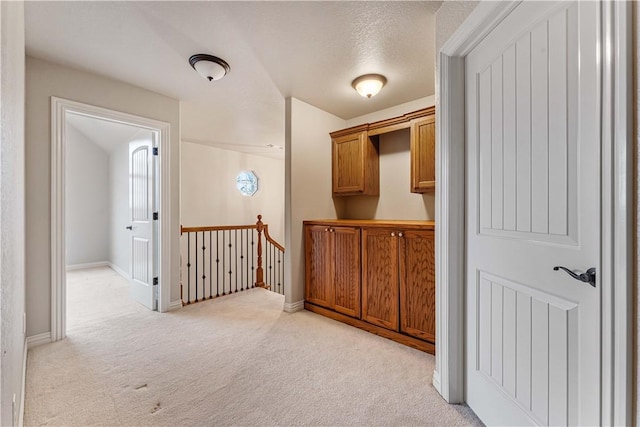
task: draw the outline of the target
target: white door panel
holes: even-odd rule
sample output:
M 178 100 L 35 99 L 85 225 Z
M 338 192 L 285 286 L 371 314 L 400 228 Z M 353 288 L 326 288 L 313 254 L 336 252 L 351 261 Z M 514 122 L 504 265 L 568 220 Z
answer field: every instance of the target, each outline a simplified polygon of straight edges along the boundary
M 598 2 L 522 2 L 466 57 L 467 161 L 467 401 L 485 423 L 493 425 L 552 425 L 599 424 L 600 415 L 600 290 L 552 269 L 556 264 L 583 271 L 599 265 L 600 208 L 599 201 L 599 137 Z
M 132 297 L 136 300 L 150 309 L 155 310 L 156 306 L 155 292 L 153 283 L 154 271 L 154 226 L 153 221 L 154 193 L 154 172 L 153 141 L 149 138 L 134 141 L 129 144 L 130 182 L 130 209 L 131 231 L 130 236 L 131 258 L 131 276 L 130 285 Z

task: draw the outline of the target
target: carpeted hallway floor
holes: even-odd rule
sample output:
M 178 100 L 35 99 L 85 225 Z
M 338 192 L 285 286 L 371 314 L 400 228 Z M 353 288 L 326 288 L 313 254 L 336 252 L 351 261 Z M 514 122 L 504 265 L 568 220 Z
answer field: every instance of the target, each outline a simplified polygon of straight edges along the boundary
M 28 354 L 25 425 L 85 426 L 90 425 L 121 426 L 146 425 L 187 426 L 253 425 L 337 425 L 341 426 L 482 425 L 467 406 L 446 405 L 430 383 L 435 357 L 308 312 L 282 313 L 283 297 L 260 288 L 193 305 L 171 313 L 150 312 L 128 298 L 128 283 L 109 268 L 99 268 L 68 273 L 68 339 L 31 349 Z

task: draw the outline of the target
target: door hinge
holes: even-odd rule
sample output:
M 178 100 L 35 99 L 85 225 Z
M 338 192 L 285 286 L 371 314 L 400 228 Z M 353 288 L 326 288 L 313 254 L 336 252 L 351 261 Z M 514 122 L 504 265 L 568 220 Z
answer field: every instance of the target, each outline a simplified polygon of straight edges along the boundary
M 152 152 L 154 156 L 158 156 L 158 147 L 153 147 Z
M 154 301 L 153 306 L 154 304 L 154 310 L 157 310 L 158 304 L 159 294 L 158 277 L 154 277 L 153 280 L 153 295 Z
M 153 212 L 153 220 L 158 220 L 158 212 Z

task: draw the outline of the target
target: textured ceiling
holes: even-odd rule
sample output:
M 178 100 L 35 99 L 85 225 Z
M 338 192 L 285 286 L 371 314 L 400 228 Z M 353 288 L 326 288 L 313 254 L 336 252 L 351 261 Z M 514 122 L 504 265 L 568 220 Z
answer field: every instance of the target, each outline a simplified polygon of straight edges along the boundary
M 284 144 L 284 98 L 292 96 L 343 118 L 347 119 L 426 96 L 434 93 L 434 14 L 441 2 L 109 2 L 26 2 L 27 54 L 114 78 L 182 100 L 182 140 L 224 147 L 265 147 L 270 144 L 280 146 Z M 187 59 L 194 53 L 208 53 L 222 57 L 231 65 L 231 71 L 224 79 L 210 83 L 200 77 L 189 65 Z M 361 98 L 349 85 L 354 78 L 364 73 L 382 73 L 388 78 L 388 84 L 379 95 L 371 99 Z

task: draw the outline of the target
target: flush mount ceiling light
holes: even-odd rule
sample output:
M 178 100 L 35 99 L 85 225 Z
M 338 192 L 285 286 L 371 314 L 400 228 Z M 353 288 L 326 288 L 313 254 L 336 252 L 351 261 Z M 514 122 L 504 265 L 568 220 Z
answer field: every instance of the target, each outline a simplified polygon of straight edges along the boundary
M 359 77 L 352 81 L 352 86 L 362 97 L 370 98 L 380 92 L 380 91 L 387 81 L 385 77 L 379 74 L 368 74 Z
M 190 65 L 203 77 L 211 81 L 218 80 L 222 78 L 230 71 L 230 67 L 228 63 L 222 59 L 212 55 L 204 54 L 197 54 L 190 57 L 189 60 Z

